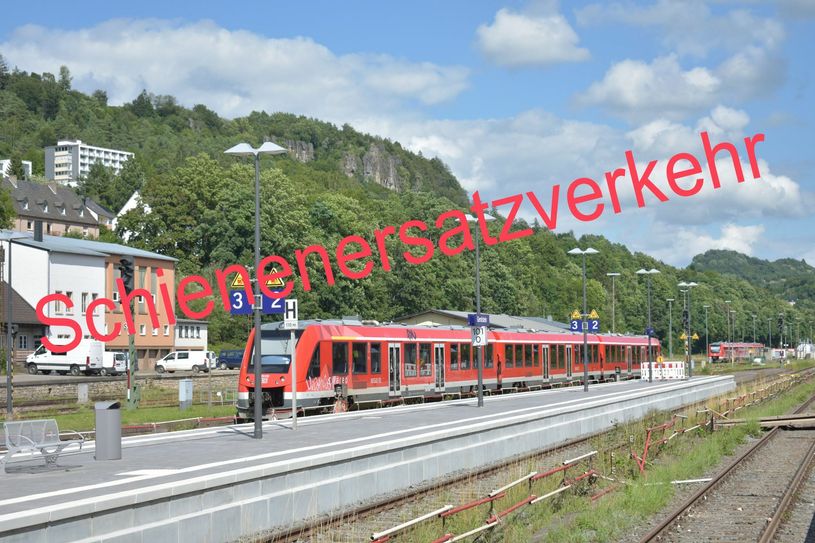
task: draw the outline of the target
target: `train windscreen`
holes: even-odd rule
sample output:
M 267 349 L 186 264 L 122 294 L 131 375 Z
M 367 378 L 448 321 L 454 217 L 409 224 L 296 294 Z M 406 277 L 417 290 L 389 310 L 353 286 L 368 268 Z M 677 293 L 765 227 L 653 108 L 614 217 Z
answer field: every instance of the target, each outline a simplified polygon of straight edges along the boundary
M 289 367 L 291 360 L 291 335 L 289 331 L 263 331 L 261 337 L 261 369 L 263 373 L 269 373 L 284 374 L 288 372 Z M 247 372 L 252 373 L 254 370 L 254 348 L 247 368 Z M 295 345 L 298 341 L 302 334 L 301 330 L 295 331 Z

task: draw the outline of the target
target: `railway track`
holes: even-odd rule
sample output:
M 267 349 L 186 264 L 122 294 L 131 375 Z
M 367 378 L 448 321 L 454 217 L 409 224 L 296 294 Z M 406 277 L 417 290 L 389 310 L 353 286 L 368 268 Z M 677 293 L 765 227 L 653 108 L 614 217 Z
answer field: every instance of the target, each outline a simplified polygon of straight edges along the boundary
M 758 440 L 708 483 L 693 494 L 642 538 L 640 542 L 757 541 L 768 542 L 773 540 L 788 510 L 794 503 L 794 497 L 800 485 L 807 477 L 815 460 L 815 430 L 786 430 L 776 426 Z M 805 413 L 815 400 L 815 395 L 796 410 L 794 414 Z M 797 540 L 782 538 L 777 541 Z

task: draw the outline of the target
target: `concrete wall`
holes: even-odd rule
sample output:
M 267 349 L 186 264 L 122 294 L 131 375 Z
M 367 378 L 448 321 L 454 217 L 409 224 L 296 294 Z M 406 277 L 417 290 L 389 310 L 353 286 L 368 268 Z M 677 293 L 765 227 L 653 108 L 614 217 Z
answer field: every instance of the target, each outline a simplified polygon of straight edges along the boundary
M 43 516 L 35 512 L 20 514 L 6 523 L 5 529 L 21 528 L 17 533 L 0 533 L 9 542 L 82 540 L 113 542 L 137 541 L 164 542 L 207 541 L 231 541 L 266 530 L 296 526 L 312 517 L 340 510 L 367 500 L 457 472 L 491 464 L 552 446 L 563 441 L 605 430 L 620 422 L 638 419 L 655 410 L 673 409 L 726 393 L 736 388 L 732 376 L 677 383 L 659 390 L 647 389 L 630 393 L 621 398 L 587 400 L 583 406 L 568 405 L 508 416 L 499 426 L 494 421 L 478 422 L 435 431 L 428 435 L 416 434 L 381 443 L 359 446 L 322 455 L 320 461 L 310 458 L 261 464 L 167 485 L 146 486 L 138 491 L 108 495 L 94 503 L 69 504 L 52 508 Z

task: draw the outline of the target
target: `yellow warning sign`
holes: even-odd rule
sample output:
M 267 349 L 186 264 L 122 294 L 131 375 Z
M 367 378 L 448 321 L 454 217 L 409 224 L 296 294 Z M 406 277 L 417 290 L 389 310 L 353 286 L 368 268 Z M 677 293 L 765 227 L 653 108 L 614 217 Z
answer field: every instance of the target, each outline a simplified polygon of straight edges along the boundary
M 576 320 L 581 318 L 581 314 L 578 310 L 574 310 L 572 314 L 571 313 L 571 318 L 572 320 Z
M 598 319 L 599 317 L 599 315 L 595 309 L 593 309 L 590 313 L 589 315 L 589 319 Z
M 692 335 L 692 339 L 695 340 L 699 340 L 699 336 L 695 333 Z
M 235 278 L 233 280 L 231 284 L 232 289 L 233 288 L 243 288 L 245 287 L 245 283 L 241 274 L 237 274 Z
M 679 339 L 683 340 L 687 339 L 687 337 L 685 333 L 683 332 L 679 337 Z
M 265 284 L 267 288 L 284 288 L 285 284 L 281 277 L 279 277 L 274 280 L 268 279 Z M 278 274 L 277 269 L 273 267 L 270 273 L 273 274 Z

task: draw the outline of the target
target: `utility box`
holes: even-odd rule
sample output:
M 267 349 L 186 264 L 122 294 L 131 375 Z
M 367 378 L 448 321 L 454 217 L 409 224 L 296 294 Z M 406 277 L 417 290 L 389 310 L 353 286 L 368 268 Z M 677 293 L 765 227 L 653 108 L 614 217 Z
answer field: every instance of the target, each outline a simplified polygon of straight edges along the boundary
M 192 405 L 193 397 L 193 383 L 192 379 L 181 379 L 179 382 L 179 399 L 180 409 L 184 410 L 188 408 Z
M 122 456 L 121 451 L 121 417 L 120 402 L 95 402 L 95 460 L 120 460 Z

